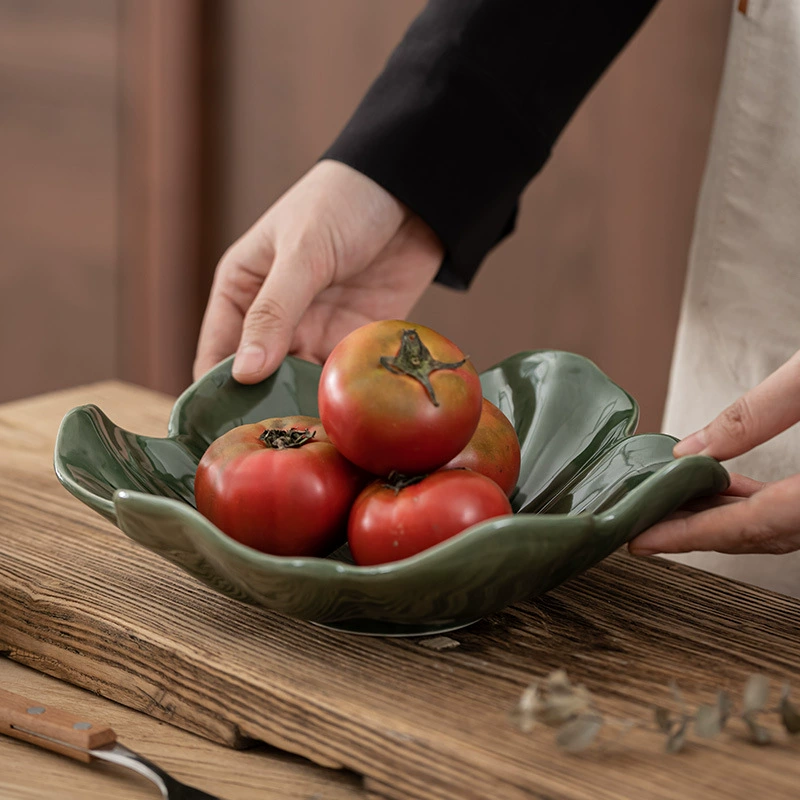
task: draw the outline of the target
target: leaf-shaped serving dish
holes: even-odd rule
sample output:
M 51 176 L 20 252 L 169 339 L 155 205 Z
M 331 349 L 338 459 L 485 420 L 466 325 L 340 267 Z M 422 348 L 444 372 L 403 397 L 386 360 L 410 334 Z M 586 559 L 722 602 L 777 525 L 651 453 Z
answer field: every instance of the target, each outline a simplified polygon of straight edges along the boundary
M 193 487 L 196 464 L 211 441 L 237 425 L 289 414 L 317 415 L 318 366 L 289 356 L 274 375 L 258 385 L 242 385 L 232 380 L 230 358 L 187 389 L 175 403 L 165 439 L 143 436 L 120 429 L 93 404 L 74 408 L 63 419 L 56 443 L 55 466 L 58 479 L 72 494 L 118 526 L 125 534 L 225 595 L 288 615 L 351 632 L 390 635 L 413 635 L 454 630 L 524 598 L 536 596 L 581 573 L 689 499 L 723 490 L 730 478 L 716 461 L 699 455 L 675 460 L 671 454 L 675 439 L 661 434 L 632 435 L 639 415 L 635 401 L 585 358 L 561 351 L 532 351 L 512 356 L 480 375 L 485 396 L 513 421 L 522 447 L 520 482 L 511 501 L 515 514 L 482 523 L 414 557 L 380 566 L 362 568 L 352 563 L 346 545 L 325 558 L 273 557 L 234 542 L 194 509 Z

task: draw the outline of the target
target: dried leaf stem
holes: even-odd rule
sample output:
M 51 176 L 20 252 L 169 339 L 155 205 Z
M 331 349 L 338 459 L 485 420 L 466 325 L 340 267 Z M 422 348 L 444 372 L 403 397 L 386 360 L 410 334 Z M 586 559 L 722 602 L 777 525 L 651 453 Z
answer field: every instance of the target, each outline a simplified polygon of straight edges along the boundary
M 701 705 L 691 713 L 677 684 L 673 680 L 669 687 L 673 702 L 680 712 L 675 713 L 662 706 L 655 706 L 651 724 L 638 720 L 623 720 L 604 716 L 597 709 L 591 695 L 584 685 L 572 684 L 566 672 L 560 669 L 548 674 L 543 682 L 533 683 L 524 690 L 510 716 L 512 723 L 523 732 L 529 732 L 540 724 L 557 729 L 555 744 L 565 752 L 576 753 L 587 749 L 595 743 L 601 730 L 608 725 L 620 726 L 622 732 L 619 738 L 633 728 L 641 728 L 661 734 L 664 738 L 664 750 L 672 755 L 685 749 L 691 730 L 698 738 L 709 739 L 721 734 L 731 719 L 737 716 L 747 729 L 750 741 L 761 746 L 773 742 L 773 736 L 760 720 L 765 715 L 775 715 L 788 735 L 800 734 L 800 710 L 790 702 L 790 687 L 788 683 L 783 685 L 778 706 L 767 708 L 770 687 L 768 678 L 761 674 L 751 675 L 743 688 L 739 711 L 735 712 L 729 694 L 720 689 L 714 703 Z

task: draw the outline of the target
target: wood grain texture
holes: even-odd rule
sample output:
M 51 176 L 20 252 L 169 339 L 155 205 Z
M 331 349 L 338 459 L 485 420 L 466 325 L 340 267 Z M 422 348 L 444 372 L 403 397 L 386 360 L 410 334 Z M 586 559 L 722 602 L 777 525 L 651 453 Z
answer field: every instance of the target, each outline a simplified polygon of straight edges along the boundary
M 109 721 L 119 733 L 120 742 L 152 760 L 175 777 L 228 800 L 356 800 L 367 797 L 357 776 L 344 772 L 321 769 L 302 759 L 260 745 L 244 751 L 233 751 L 80 689 L 4 658 L 0 658 L 0 686 L 32 695 L 79 715 Z M 152 783 L 130 771 L 100 762 L 86 766 L 17 740 L 0 735 L 0 797 L 10 800 L 152 800 L 159 795 Z
M 799 679 L 799 602 L 656 559 L 638 560 L 620 553 L 535 603 L 521 603 L 452 636 L 460 646 L 442 651 L 425 648 L 416 640 L 352 637 L 288 619 L 220 597 L 133 543 L 70 497 L 56 482 L 50 467 L 53 438 L 60 415 L 77 402 L 96 401 L 117 423 L 140 432 L 164 433 L 170 399 L 118 384 L 104 384 L 0 407 L 0 513 L 5 525 L 0 550 L 0 649 L 17 660 L 172 724 L 236 748 L 258 740 L 329 766 L 342 765 L 364 776 L 366 789 L 383 798 L 502 799 L 708 798 L 795 797 L 800 774 L 797 746 L 776 732 L 779 744 L 764 749 L 748 744 L 737 724 L 716 741 L 695 743 L 679 758 L 664 755 L 660 738 L 644 730 L 632 730 L 621 745 L 580 757 L 559 754 L 547 729 L 524 734 L 512 727 L 507 716 L 526 684 L 560 666 L 596 694 L 601 712 L 623 718 L 650 718 L 652 704 L 670 704 L 668 681 L 677 678 L 689 704 L 710 701 L 718 687 L 737 694 L 750 673 L 761 670 L 775 680 Z

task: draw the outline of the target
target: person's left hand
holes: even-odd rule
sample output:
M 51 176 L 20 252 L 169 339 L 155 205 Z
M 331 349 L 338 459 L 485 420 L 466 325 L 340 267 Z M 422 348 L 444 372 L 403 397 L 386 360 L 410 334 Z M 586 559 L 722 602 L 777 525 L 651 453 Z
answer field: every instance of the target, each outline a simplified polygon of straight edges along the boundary
M 711 499 L 694 505 L 653 526 L 630 542 L 629 551 L 637 556 L 698 551 L 714 551 L 733 554 L 754 553 L 783 554 L 800 549 L 800 473 L 768 484 L 734 474 L 728 491 Z M 676 444 L 673 452 L 676 457 L 700 453 L 723 461 L 748 451 L 800 421 L 800 350 L 788 362 L 725 410 L 707 426 Z

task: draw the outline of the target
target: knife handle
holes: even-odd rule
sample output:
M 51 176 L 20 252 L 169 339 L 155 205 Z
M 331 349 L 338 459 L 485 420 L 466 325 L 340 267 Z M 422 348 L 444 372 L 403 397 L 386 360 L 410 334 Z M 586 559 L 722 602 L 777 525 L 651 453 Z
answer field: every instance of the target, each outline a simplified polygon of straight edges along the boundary
M 8 735 L 87 763 L 92 759 L 89 751 L 116 742 L 116 734 L 109 726 L 92 723 L 62 710 L 26 698 L 0 688 L 0 734 Z

